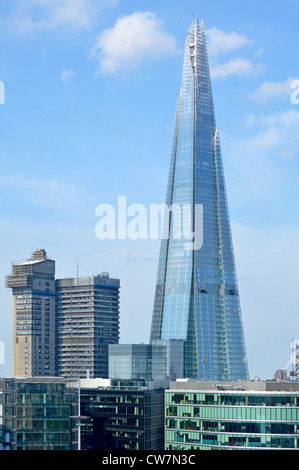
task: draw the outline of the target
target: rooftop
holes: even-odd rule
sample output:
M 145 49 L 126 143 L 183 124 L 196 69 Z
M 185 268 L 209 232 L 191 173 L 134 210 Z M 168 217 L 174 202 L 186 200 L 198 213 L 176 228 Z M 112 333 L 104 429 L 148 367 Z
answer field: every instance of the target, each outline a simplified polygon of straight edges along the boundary
M 175 382 L 170 382 L 170 391 L 210 391 L 215 393 L 217 391 L 242 392 L 246 391 L 251 392 L 299 392 L 299 382 L 291 381 L 261 380 L 247 380 L 220 382 L 222 381 L 198 381 L 186 379 L 179 379 Z

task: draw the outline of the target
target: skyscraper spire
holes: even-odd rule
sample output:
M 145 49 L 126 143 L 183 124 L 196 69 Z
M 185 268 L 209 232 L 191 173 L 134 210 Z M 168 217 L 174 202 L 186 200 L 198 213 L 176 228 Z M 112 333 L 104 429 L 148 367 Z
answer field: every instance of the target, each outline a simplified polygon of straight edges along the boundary
M 216 380 L 244 379 L 248 377 L 247 364 L 231 234 L 222 162 L 219 133 L 216 125 L 205 33 L 203 20 L 200 24 L 196 16 L 189 29 L 185 45 L 182 81 L 178 99 L 166 201 L 168 207 L 191 207 L 189 220 L 183 219 L 181 228 L 185 234 L 187 222 L 191 223 L 193 234 L 198 226 L 196 211 L 199 206 L 203 207 L 202 234 L 202 245 L 187 249 L 186 240 L 176 236 L 177 221 L 174 211 L 170 211 L 169 224 L 169 238 L 161 240 L 161 245 L 151 331 L 151 341 L 162 339 L 175 339 L 184 341 L 185 348 L 184 359 L 185 377 Z

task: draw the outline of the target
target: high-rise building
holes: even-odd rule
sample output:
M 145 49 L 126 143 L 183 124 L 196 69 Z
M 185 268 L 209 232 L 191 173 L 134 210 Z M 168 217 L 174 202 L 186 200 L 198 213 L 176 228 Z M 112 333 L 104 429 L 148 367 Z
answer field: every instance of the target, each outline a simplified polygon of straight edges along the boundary
M 97 276 L 69 278 L 55 280 L 55 261 L 48 259 L 44 248 L 34 252 L 31 258 L 25 261 L 12 263 L 12 273 L 6 277 L 6 286 L 13 290 L 13 376 L 18 377 L 58 376 L 65 377 L 108 377 L 108 345 L 118 343 L 119 339 L 119 301 L 120 281 L 109 277 L 108 272 Z
M 168 237 L 164 235 L 161 245 L 152 321 L 150 342 L 162 339 L 176 339 L 184 341 L 184 375 L 191 378 L 225 380 L 244 379 L 248 377 L 248 372 L 244 338 L 226 193 L 218 128 L 216 124 L 204 26 L 195 19 L 189 29 L 185 45 L 182 83 L 178 97 L 173 144 L 166 200 L 166 206 L 171 209 L 169 213 Z M 177 207 L 181 208 L 181 219 L 173 209 Z
M 118 343 L 119 339 L 119 301 L 120 281 L 109 277 L 108 273 L 103 273 L 97 276 L 60 279 L 56 280 L 56 374 L 63 377 L 73 377 L 78 376 L 82 378 L 88 376 L 92 378 L 97 377 L 108 378 L 108 345 Z
M 12 263 L 12 273 L 6 277 L 6 286 L 12 289 L 13 295 L 13 343 L 12 347 L 13 353 L 12 369 L 13 376 L 24 377 L 51 376 L 55 375 L 55 261 L 48 259 L 45 250 L 36 250 L 28 261 Z

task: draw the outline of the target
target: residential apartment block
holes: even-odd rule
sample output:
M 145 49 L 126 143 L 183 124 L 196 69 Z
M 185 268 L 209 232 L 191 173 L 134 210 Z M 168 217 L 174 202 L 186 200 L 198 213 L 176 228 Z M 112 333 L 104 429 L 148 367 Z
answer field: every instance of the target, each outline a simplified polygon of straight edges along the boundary
M 45 250 L 36 250 L 30 259 L 12 264 L 12 273 L 6 277 L 6 286 L 12 289 L 13 297 L 13 369 L 13 376 L 23 377 L 32 376 L 55 376 L 55 261 L 48 259 Z
M 116 344 L 119 340 L 119 294 L 120 284 L 119 280 L 110 278 L 107 272 L 97 276 L 70 278 L 56 280 L 56 372 L 58 376 L 69 377 L 78 376 L 82 378 L 87 377 L 93 378 L 97 377 L 108 378 L 108 344 Z
M 34 252 L 29 260 L 12 263 L 12 273 L 6 277 L 6 286 L 13 290 L 13 377 L 20 377 L 58 376 L 65 377 L 108 377 L 108 345 L 118 343 L 119 339 L 119 303 L 120 281 L 109 277 L 108 272 L 95 276 L 59 279 L 55 280 L 55 261 L 48 259 L 45 249 L 41 249 Z

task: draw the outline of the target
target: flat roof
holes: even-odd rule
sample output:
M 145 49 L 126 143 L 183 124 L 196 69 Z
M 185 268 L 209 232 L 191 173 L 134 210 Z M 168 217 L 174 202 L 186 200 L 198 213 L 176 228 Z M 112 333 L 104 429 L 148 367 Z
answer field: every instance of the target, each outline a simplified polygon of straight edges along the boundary
M 299 382 L 293 381 L 260 380 L 221 381 L 200 381 L 181 379 L 179 379 L 175 382 L 171 382 L 168 391 L 175 392 L 197 392 L 208 391 L 213 393 L 218 392 L 240 393 L 247 392 L 288 392 L 299 393 Z

